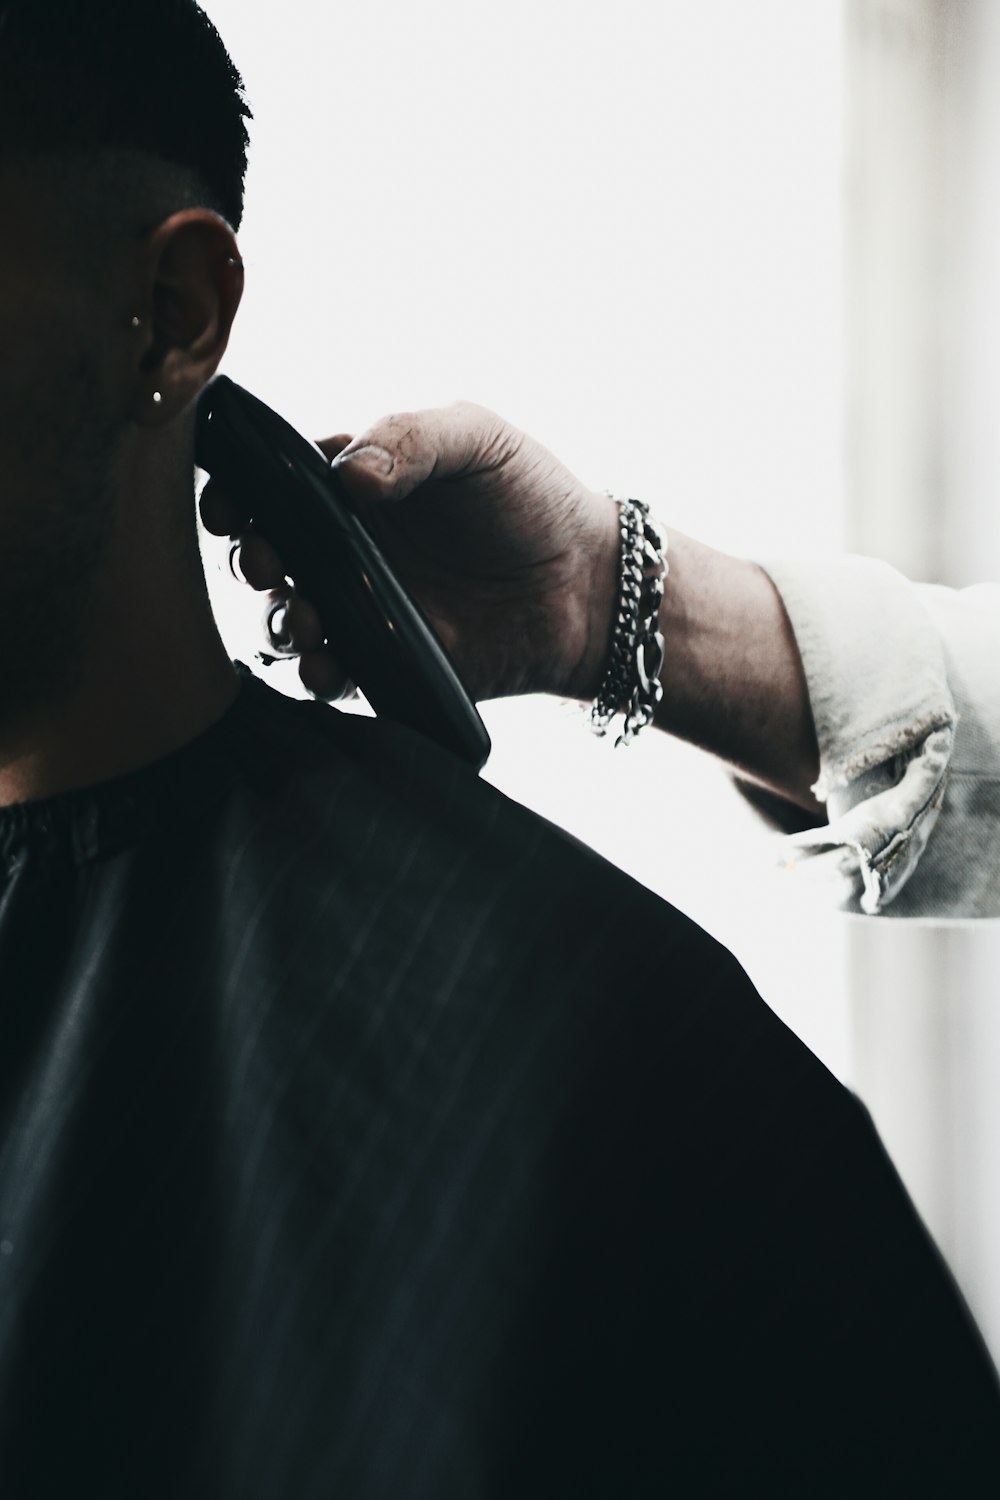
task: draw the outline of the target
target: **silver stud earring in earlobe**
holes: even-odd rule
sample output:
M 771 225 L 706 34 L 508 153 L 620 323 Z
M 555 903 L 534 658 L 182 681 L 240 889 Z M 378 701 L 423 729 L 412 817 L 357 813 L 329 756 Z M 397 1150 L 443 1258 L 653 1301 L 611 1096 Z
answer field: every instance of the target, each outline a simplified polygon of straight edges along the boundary
M 131 328 L 136 329 L 140 327 L 142 322 L 141 318 L 135 315 L 131 318 Z
M 158 391 L 154 391 L 152 398 L 154 404 L 160 405 L 163 399 L 162 394 Z

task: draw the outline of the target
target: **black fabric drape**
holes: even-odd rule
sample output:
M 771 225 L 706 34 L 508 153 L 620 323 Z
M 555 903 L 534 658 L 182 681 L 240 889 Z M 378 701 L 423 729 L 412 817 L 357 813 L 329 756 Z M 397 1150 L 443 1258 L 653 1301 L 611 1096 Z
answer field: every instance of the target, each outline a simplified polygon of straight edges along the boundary
M 997 1495 L 1000 1491 L 1000 1398 L 994 1367 L 862 1108 L 768 1010 L 733 957 L 674 909 L 413 733 L 279 695 L 242 668 L 241 696 L 222 721 L 186 748 L 131 777 L 0 813 L 0 1500 L 85 1493 L 157 1500 L 540 1497 Z

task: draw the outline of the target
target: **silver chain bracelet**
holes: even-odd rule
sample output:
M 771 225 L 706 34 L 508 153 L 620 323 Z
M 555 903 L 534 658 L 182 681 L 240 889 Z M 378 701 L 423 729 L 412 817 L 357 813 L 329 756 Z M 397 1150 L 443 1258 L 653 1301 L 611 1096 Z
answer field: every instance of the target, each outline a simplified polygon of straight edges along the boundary
M 616 714 L 624 714 L 624 729 L 614 744 L 628 746 L 652 720 L 663 691 L 659 678 L 664 658 L 664 641 L 659 629 L 658 613 L 664 594 L 664 581 L 669 571 L 666 536 L 650 517 L 646 502 L 630 498 L 616 500 L 620 511 L 621 559 L 618 605 L 606 672 L 590 712 L 589 723 L 593 732 L 603 738 Z

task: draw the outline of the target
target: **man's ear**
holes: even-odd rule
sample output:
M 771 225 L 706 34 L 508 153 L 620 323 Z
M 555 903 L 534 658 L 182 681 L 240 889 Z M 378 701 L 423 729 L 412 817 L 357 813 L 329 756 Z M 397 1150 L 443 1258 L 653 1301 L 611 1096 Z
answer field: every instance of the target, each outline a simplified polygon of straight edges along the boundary
M 142 251 L 142 279 L 148 301 L 140 327 L 144 336 L 135 370 L 135 415 L 141 425 L 168 425 L 195 401 L 216 370 L 224 354 L 243 290 L 243 266 L 232 230 L 221 217 L 208 210 L 194 209 L 175 213 L 148 236 Z

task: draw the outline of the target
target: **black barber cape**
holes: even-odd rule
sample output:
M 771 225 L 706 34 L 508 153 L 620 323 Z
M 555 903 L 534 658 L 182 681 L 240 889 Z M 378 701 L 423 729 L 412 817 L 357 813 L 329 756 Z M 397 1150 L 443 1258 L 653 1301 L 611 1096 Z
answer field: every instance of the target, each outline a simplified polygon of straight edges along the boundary
M 732 956 L 682 915 L 566 835 L 504 797 L 435 745 L 402 728 L 284 697 L 241 668 L 241 695 L 219 723 L 162 762 L 111 783 L 0 811 L 0 1500 L 94 1495 L 106 1500 L 489 1500 L 493 1497 L 1000 1496 L 1000 1399 L 993 1365 L 860 1106 L 771 1013 Z

